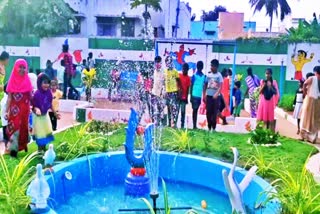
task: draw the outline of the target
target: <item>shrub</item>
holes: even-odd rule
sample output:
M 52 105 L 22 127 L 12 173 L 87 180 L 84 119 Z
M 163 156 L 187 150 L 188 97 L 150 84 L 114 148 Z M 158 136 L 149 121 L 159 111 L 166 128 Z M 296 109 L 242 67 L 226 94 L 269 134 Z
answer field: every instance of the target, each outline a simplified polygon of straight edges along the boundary
M 244 167 L 245 168 L 247 169 L 253 166 L 257 166 L 258 168 L 257 174 L 263 177 L 270 176 L 270 172 L 272 167 L 274 163 L 274 159 L 273 161 L 268 161 L 265 156 L 261 150 L 258 146 L 255 146 L 255 151 L 252 155 L 244 157 L 245 160 L 246 158 L 246 163 Z
M 263 122 L 262 124 L 261 122 L 257 124 L 256 129 L 251 131 L 250 134 L 249 143 L 251 144 L 258 145 L 273 144 L 277 144 L 280 136 L 278 132 L 276 133 L 270 130 L 265 128 Z
M 121 124 L 118 122 L 106 122 L 94 120 L 92 120 L 86 128 L 86 131 L 90 133 L 94 133 L 107 134 L 113 131 L 117 130 L 121 128 Z
M 73 132 L 71 133 L 66 133 L 66 136 L 72 136 L 72 139 L 62 139 L 64 140 L 57 148 L 57 153 L 59 157 L 59 159 L 63 159 L 65 161 L 74 159 L 84 155 L 87 155 L 91 153 L 96 153 L 105 149 L 106 149 L 106 138 L 92 134 L 88 134 L 87 131 L 88 127 L 89 127 L 91 122 L 89 122 L 81 127 L 79 131 L 72 129 L 71 129 L 66 132 Z
M 293 104 L 294 106 L 294 101 L 295 95 L 284 94 L 279 103 L 279 107 L 283 108 L 285 111 L 289 111 L 290 112 L 294 110 Z
M 175 129 L 168 129 L 168 130 L 170 134 L 169 135 L 165 137 L 165 143 L 163 143 L 163 146 L 168 150 L 176 152 L 190 152 L 190 148 L 191 148 L 190 144 L 192 141 L 193 136 L 194 138 L 194 133 L 189 131 L 188 130 L 188 129 L 183 130 Z
M 281 207 L 281 213 L 287 214 L 288 213 L 304 214 L 306 213 L 310 214 L 315 213 L 320 213 L 320 207 L 319 203 L 320 197 L 320 193 L 316 191 L 319 186 L 315 181 L 311 173 L 306 169 L 306 165 L 304 165 L 300 173 L 293 173 L 285 169 L 272 169 L 272 173 L 277 179 L 271 184 L 275 187 L 276 191 L 269 192 L 269 201 L 274 199 L 280 201 Z
M 4 156 L 0 155 L 0 163 L 1 167 L 0 169 L 3 176 L 0 181 L 0 213 L 22 213 L 27 207 L 31 201 L 30 197 L 26 195 L 26 193 L 28 186 L 34 178 L 34 174 L 35 170 L 34 166 L 31 166 L 34 161 L 38 157 L 37 152 L 28 155 L 24 157 L 19 161 L 15 167 L 10 167 L 10 161 L 5 160 Z

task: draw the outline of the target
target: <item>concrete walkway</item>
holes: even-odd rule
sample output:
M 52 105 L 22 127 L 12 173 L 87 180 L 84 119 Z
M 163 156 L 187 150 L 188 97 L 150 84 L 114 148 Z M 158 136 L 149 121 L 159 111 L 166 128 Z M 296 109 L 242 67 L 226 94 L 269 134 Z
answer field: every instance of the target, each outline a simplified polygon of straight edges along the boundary
M 282 113 L 278 114 L 276 114 L 278 119 L 277 120 L 277 129 L 281 135 L 291 138 L 298 139 L 300 139 L 300 136 L 296 134 L 297 130 L 297 126 L 293 124 L 293 120 L 290 115 L 286 115 L 284 118 Z M 311 156 L 306 165 L 306 167 L 313 175 L 316 182 L 320 183 L 320 154 L 318 151 L 318 153 L 312 156 Z M 301 142 L 311 145 L 315 147 L 320 151 L 320 141 L 318 137 L 316 144 L 312 144 L 307 142 Z

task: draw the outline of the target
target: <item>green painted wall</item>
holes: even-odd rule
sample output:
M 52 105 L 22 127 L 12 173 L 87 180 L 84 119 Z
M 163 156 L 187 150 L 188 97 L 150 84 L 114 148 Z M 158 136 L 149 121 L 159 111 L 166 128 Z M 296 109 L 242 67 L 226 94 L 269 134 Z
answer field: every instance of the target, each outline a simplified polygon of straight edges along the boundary
M 252 41 L 245 40 L 241 40 L 236 42 L 237 46 L 237 53 L 244 54 L 283 54 L 287 54 L 288 45 L 285 43 L 281 43 L 283 44 L 273 42 L 261 41 L 252 40 Z M 273 76 L 276 81 L 280 84 L 280 72 L 281 66 L 276 66 L 254 65 L 250 65 L 252 67 L 255 74 L 259 76 L 260 78 L 264 78 L 265 74 L 264 73 L 266 68 L 271 67 L 273 70 Z M 285 81 L 284 86 L 284 94 L 294 94 L 296 90 L 297 86 L 297 81 Z M 249 66 L 249 65 L 240 65 L 236 65 L 236 74 L 243 74 L 242 86 L 242 90 L 245 91 L 246 87 L 244 80 L 246 76 L 246 70 Z M 231 46 L 213 46 L 212 52 L 229 53 L 233 53 L 235 49 Z M 221 64 L 220 69 L 232 67 L 232 65 L 227 65 Z M 284 67 L 285 73 L 286 71 L 286 67 Z
M 249 67 L 252 67 L 254 74 L 255 74 L 261 79 L 265 78 L 265 72 L 266 68 L 272 68 L 273 72 L 273 77 L 277 82 L 279 86 L 280 82 L 280 74 L 281 66 L 267 66 L 257 65 L 253 65 Z M 246 65 L 237 65 L 236 68 L 236 73 L 239 74 L 243 75 L 242 81 L 241 82 L 242 88 L 241 89 L 243 92 L 244 93 L 246 89 L 245 76 L 246 78 L 247 74 L 246 69 L 250 66 Z M 296 81 L 285 81 L 284 90 L 284 94 L 294 94 L 298 86 L 298 82 Z M 233 66 L 231 65 L 221 64 L 220 66 L 220 70 L 222 70 L 224 68 L 229 68 Z
M 40 45 L 40 39 L 36 37 L 25 37 L 19 38 L 15 36 L 6 35 L 0 34 L 0 46 L 24 46 L 39 47 Z
M 124 50 L 139 50 L 144 51 L 148 50 L 149 51 L 153 49 L 154 45 L 153 41 L 149 40 L 145 41 L 146 40 L 130 40 L 126 39 L 122 40 L 116 39 L 108 39 L 94 38 L 90 38 L 89 41 L 89 49 L 105 49 Z
M 242 53 L 255 54 L 253 53 L 260 54 L 287 54 L 287 51 L 288 45 L 284 43 L 283 44 L 272 42 L 261 41 L 257 41 L 253 40 L 253 41 L 244 40 L 242 41 L 238 41 L 236 42 L 237 48 L 237 53 Z M 212 49 L 212 52 L 226 53 L 233 53 L 234 51 L 234 47 L 232 46 L 220 46 L 214 45 Z

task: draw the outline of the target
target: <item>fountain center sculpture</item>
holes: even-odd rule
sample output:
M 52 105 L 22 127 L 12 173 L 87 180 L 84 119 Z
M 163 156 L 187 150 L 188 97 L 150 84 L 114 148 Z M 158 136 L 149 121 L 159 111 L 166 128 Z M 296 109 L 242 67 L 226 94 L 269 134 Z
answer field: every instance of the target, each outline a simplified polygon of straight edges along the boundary
M 153 139 L 152 135 L 154 128 L 154 124 L 149 124 L 144 131 L 144 149 L 142 153 L 138 155 L 134 153 L 134 144 L 138 126 L 138 115 L 136 111 L 131 108 L 131 112 L 130 117 L 128 122 L 128 126 L 126 129 L 126 141 L 124 145 L 125 149 L 126 158 L 131 167 L 131 169 L 127 176 L 125 180 L 125 191 L 126 195 L 134 196 L 135 197 L 139 197 L 144 196 L 150 193 L 149 178 L 146 174 L 145 164 L 145 160 L 151 152 Z M 143 130 L 139 130 L 140 134 L 142 134 Z

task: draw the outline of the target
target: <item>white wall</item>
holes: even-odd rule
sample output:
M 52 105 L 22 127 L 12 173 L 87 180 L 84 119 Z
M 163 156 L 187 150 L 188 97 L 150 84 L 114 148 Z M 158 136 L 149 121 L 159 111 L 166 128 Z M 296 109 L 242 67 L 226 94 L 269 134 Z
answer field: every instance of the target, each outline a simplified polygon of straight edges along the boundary
M 141 30 L 144 26 L 144 21 L 142 15 L 144 11 L 143 5 L 135 9 L 131 9 L 130 0 L 87 0 L 88 4 L 86 4 L 86 0 L 65 0 L 72 8 L 80 13 L 86 14 L 81 24 L 81 36 L 96 36 L 97 32 L 96 15 L 115 16 L 121 16 L 123 11 L 127 17 L 138 16 L 135 27 L 135 35 L 136 37 L 141 34 Z M 158 27 L 162 25 L 165 29 L 165 38 L 172 38 L 172 28 L 176 23 L 176 13 L 177 5 L 179 0 L 162 0 L 161 5 L 162 9 L 162 13 L 154 12 L 151 8 L 149 11 L 151 15 L 151 22 L 149 21 L 152 27 Z M 190 14 L 186 7 L 184 2 L 180 2 L 180 10 L 179 21 L 178 38 L 187 38 L 190 30 Z M 118 32 L 119 37 L 121 33 Z
M 191 15 L 187 8 L 185 3 L 183 2 L 181 2 L 180 5 L 179 23 L 179 28 L 177 33 L 177 37 L 180 38 L 188 38 L 188 33 L 190 32 L 191 28 Z

